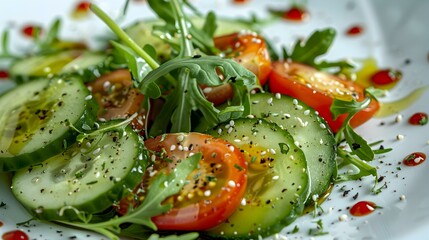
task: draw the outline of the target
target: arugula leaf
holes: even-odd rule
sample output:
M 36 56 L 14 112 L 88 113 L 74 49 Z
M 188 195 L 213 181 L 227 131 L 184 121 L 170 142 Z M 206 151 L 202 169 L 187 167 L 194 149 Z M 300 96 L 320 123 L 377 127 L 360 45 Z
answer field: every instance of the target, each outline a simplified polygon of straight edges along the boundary
M 360 159 L 367 161 L 370 161 L 374 159 L 374 155 L 375 155 L 373 151 L 367 143 L 360 135 L 355 132 L 349 124 L 347 124 L 344 130 L 344 134 L 346 139 L 346 142 L 350 145 L 352 153 L 357 155 Z
M 177 10 L 183 7 L 182 1 L 180 1 L 180 5 L 176 0 L 167 0 L 171 4 L 167 8 L 165 2 L 157 0 L 148 0 L 148 2 L 153 11 L 170 26 L 169 29 L 175 29 L 176 21 L 182 21 L 186 23 L 189 33 L 190 34 L 182 34 L 186 36 L 184 37 L 193 36 L 190 40 L 195 47 L 199 49 L 204 53 L 213 55 L 220 52 L 214 45 L 212 37 L 212 31 L 216 28 L 214 24 L 215 16 L 212 12 L 209 12 L 205 19 L 205 23 L 202 29 L 197 28 L 183 13 L 179 18 L 177 15 Z M 211 30 L 207 32 L 206 31 L 209 27 Z M 184 12 L 181 9 L 180 12 Z
M 141 83 L 144 78 L 152 69 L 146 61 L 135 53 L 132 49 L 128 47 L 117 42 L 111 41 L 112 44 L 125 59 L 127 63 L 127 65 L 133 77 L 133 81 L 135 86 L 137 86 Z M 175 84 L 175 82 L 172 83 Z
M 337 182 L 356 180 L 360 179 L 363 177 L 371 175 L 374 176 L 374 186 L 373 188 L 374 190 L 377 183 L 378 176 L 376 168 L 361 160 L 353 156 L 347 151 L 343 149 L 339 148 L 337 150 L 338 156 L 342 161 L 340 165 L 338 167 L 340 168 L 351 164 L 359 169 L 359 172 L 354 174 L 350 173 L 338 174 L 336 181 Z
M 172 208 L 171 204 L 163 205 L 163 201 L 167 198 L 179 192 L 187 182 L 186 178 L 197 166 L 202 156 L 200 152 L 189 157 L 177 165 L 174 171 L 167 175 L 163 173 L 158 174 L 149 188 L 146 196 L 143 202 L 136 208 L 131 210 L 125 215 L 115 217 L 103 222 L 90 223 L 92 215 L 88 216 L 76 209 L 75 210 L 81 218 L 82 222 L 57 221 L 63 224 L 72 226 L 100 233 L 112 239 L 119 240 L 118 234 L 122 231 L 121 224 L 126 223 L 130 223 L 142 225 L 148 227 L 153 230 L 157 229 L 151 218 L 167 211 Z M 67 206 L 63 208 L 71 209 L 71 207 Z
M 361 110 L 367 108 L 371 101 L 370 97 L 363 100 L 363 101 L 359 102 L 354 99 L 350 101 L 346 101 L 338 99 L 334 99 L 334 101 L 330 108 L 334 121 L 339 115 L 347 113 L 354 114 L 355 114 Z
M 327 28 L 323 30 L 317 30 L 306 40 L 298 40 L 295 44 L 292 52 L 290 55 L 290 57 L 293 61 L 303 63 L 312 66 L 317 66 L 315 59 L 321 55 L 325 54 L 327 52 L 335 38 L 336 32 L 333 28 Z
M 106 132 L 113 131 L 119 132 L 119 136 L 120 134 L 122 136 L 125 131 L 125 129 L 130 123 L 137 115 L 137 113 L 134 113 L 133 115 L 128 118 L 124 120 L 119 119 L 117 120 L 111 120 L 106 122 L 102 122 L 98 124 L 98 128 L 93 130 L 89 129 L 83 129 L 85 130 L 89 130 L 85 132 L 80 129 L 77 128 L 71 123 L 67 120 L 67 124 L 74 130 L 79 133 L 76 139 L 78 142 L 82 142 L 89 137 L 94 136 L 96 136 L 102 134 Z M 86 127 L 89 128 L 89 126 Z

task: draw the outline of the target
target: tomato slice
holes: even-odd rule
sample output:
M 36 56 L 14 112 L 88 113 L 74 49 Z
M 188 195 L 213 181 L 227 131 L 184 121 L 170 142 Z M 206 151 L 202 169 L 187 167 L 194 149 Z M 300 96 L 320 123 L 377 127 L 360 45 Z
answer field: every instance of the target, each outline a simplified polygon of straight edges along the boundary
M 144 145 L 157 157 L 153 165 L 149 167 L 140 185 L 134 190 L 134 194 L 123 199 L 119 205 L 119 213 L 124 214 L 130 204 L 137 204 L 135 199 L 142 199 L 153 178 L 160 172 L 172 172 L 176 164 L 193 153 L 201 152 L 203 156 L 198 168 L 192 172 L 188 178 L 189 183 L 185 185 L 179 193 L 164 201 L 173 205 L 172 209 L 164 214 L 151 218 L 159 230 L 188 230 L 193 231 L 209 229 L 225 221 L 238 208 L 245 193 L 247 182 L 247 167 L 245 159 L 241 151 L 228 142 L 205 134 L 197 133 L 173 133 L 146 140 Z
M 232 86 L 228 83 L 227 83 L 217 86 L 210 87 L 204 85 L 200 86 L 207 100 L 213 103 L 215 106 L 220 105 L 226 101 L 227 100 L 232 99 L 233 95 L 233 90 Z
M 251 71 L 257 76 L 259 80 L 261 85 L 265 84 L 268 78 L 268 76 L 271 70 L 271 60 L 269 54 L 269 52 L 264 39 L 259 35 L 253 32 L 245 31 L 222 36 L 214 38 L 215 46 L 225 53 L 226 57 L 232 57 L 239 63 L 246 68 Z
M 290 62 L 275 62 L 270 76 L 269 85 L 271 92 L 287 94 L 304 102 L 316 110 L 323 117 L 334 132 L 337 132 L 346 118 L 346 114 L 342 114 L 334 121 L 330 109 L 334 99 L 339 99 L 350 102 L 353 98 L 357 101 L 362 101 L 365 97 L 364 92 L 364 88 L 357 84 L 351 81 L 342 79 L 334 75 L 319 71 L 316 69 L 302 64 Z M 376 100 L 372 100 L 367 108 L 360 111 L 351 119 L 350 123 L 352 127 L 356 127 L 362 124 L 371 118 L 379 108 L 379 104 Z
M 89 83 L 88 85 L 100 107 L 98 114 L 98 117 L 106 120 L 126 118 L 137 112 L 138 116 L 131 123 L 134 129 L 141 131 L 144 127 L 145 110 L 141 108 L 145 96 L 139 91 L 132 87 L 132 82 L 131 75 L 128 70 L 121 69 L 101 76 L 93 82 Z

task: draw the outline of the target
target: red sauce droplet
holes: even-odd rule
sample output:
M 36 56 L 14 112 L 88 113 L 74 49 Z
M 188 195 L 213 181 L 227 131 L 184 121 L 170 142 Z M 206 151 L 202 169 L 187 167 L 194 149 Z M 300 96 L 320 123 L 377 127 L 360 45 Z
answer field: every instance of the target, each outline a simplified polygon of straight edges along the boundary
M 403 160 L 404 165 L 409 166 L 415 166 L 419 165 L 425 161 L 426 160 L 426 156 L 424 153 L 420 152 L 415 152 L 406 156 Z
M 38 35 L 40 36 L 42 32 L 42 28 L 40 26 L 34 25 L 27 25 L 23 27 L 21 31 L 23 35 L 30 38 L 34 38 Z
M 91 6 L 90 2 L 84 1 L 79 3 L 78 3 L 76 7 L 75 11 L 88 12 L 90 10 L 90 6 Z
M 377 207 L 378 206 L 374 203 L 369 201 L 360 201 L 358 202 L 350 208 L 350 214 L 354 216 L 365 216 L 373 212 L 374 212 Z
M 362 26 L 358 25 L 353 25 L 355 26 L 351 26 L 346 32 L 347 35 L 352 36 L 361 35 L 359 34 L 363 33 L 364 28 Z
M 398 82 L 402 77 L 402 72 L 398 70 L 390 69 L 384 69 L 378 71 L 371 76 L 371 80 L 374 84 L 381 85 L 386 85 L 391 83 Z
M 0 221 L 0 226 L 1 228 L 4 224 L 4 223 Z
M 304 9 L 300 7 L 294 6 L 284 12 L 282 16 L 282 18 L 287 20 L 299 22 L 303 21 L 308 18 L 309 13 Z
M 247 0 L 233 0 L 234 3 L 239 3 L 239 4 L 243 3 L 247 3 L 249 1 Z
M 91 4 L 89 1 L 80 1 L 82 2 L 78 2 L 74 9 L 72 13 L 72 16 L 75 18 L 82 18 L 88 16 L 89 12 L 90 12 L 90 8 Z
M 8 71 L 4 70 L 0 70 L 0 79 L 8 79 L 9 78 L 9 74 Z
M 2 236 L 2 240 L 27 240 L 29 239 L 28 235 L 24 232 L 20 230 L 13 230 L 15 231 L 10 231 L 3 234 Z
M 416 112 L 418 113 L 414 113 L 409 119 L 408 122 L 413 125 L 426 125 L 428 122 L 428 114 L 427 114 L 423 112 Z

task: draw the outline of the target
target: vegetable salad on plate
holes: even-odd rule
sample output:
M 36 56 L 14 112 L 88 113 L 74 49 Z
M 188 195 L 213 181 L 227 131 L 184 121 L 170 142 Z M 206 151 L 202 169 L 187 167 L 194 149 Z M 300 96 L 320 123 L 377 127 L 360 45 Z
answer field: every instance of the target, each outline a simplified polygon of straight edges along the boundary
M 32 44 L 25 53 L 14 52 L 9 29 L 3 32 L 1 57 L 9 63 L 3 72 L 12 86 L 0 95 L 0 172 L 13 197 L 26 211 L 27 219 L 16 225 L 23 228 L 42 223 L 57 228 L 61 238 L 70 229 L 77 229 L 89 237 L 152 239 L 254 239 L 269 238 L 286 239 L 300 232 L 304 237 L 328 235 L 329 227 L 323 227 L 323 215 L 334 211 L 323 206 L 333 192 L 341 192 L 344 198 L 349 194 L 348 183 L 359 181 L 367 195 L 377 195 L 387 188 L 384 179 L 372 161 L 392 151 L 381 138 L 367 140 L 358 129 L 364 129 L 367 122 L 385 109 L 381 99 L 402 79 L 402 71 L 393 69 L 368 72 L 373 60 L 326 59 L 339 34 L 337 29 L 329 27 L 314 29 L 306 35 L 284 44 L 270 37 L 266 29 L 277 24 L 304 24 L 312 16 L 305 3 L 290 5 L 278 2 L 282 9 L 268 7 L 263 17 L 231 18 L 200 7 L 204 3 L 181 0 L 148 0 L 143 2 L 124 1 L 119 18 L 106 11 L 101 4 L 82 1 L 71 12 L 75 22 L 92 16 L 106 28 L 96 47 L 90 46 L 86 41 L 64 38 L 61 19 L 53 19 L 48 27 L 28 24 L 22 31 Z M 349 211 L 352 216 L 366 215 L 383 208 L 372 201 L 359 201 Z M 132 13 L 131 7 L 142 4 L 154 16 L 123 24 L 120 19 Z M 33 239 L 31 231 L 16 230 L 3 233 L 3 239 Z M 419 152 L 404 159 L 404 165 L 417 165 L 425 161 L 425 153 Z M 310 219 L 312 227 L 304 234 L 298 225 L 301 219 Z M 351 38 L 363 33 L 363 26 L 352 26 L 347 33 Z M 422 112 L 412 120 L 421 126 L 427 124 L 427 115 Z M 251 1 L 233 1 L 226 3 L 236 8 L 245 8 Z M 345 210 L 339 216 L 338 221 L 348 221 Z

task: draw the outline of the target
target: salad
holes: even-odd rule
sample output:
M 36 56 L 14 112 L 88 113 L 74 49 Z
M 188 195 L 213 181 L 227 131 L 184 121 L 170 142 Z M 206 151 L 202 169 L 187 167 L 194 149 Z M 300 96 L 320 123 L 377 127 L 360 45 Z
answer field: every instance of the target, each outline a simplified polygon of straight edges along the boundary
M 274 17 L 266 22 L 262 19 L 224 19 L 211 12 L 201 12 L 188 1 L 171 0 L 166 2 L 150 1 L 146 3 L 157 17 L 121 27 L 97 5 L 86 3 L 83 7 L 95 14 L 115 34 L 106 40 L 101 51 L 90 48 L 81 42 L 68 41 L 59 37 L 61 21 L 57 20 L 46 30 L 34 27 L 27 31 L 34 40 L 34 50 L 26 57 L 16 56 L 8 48 L 8 32 L 3 33 L 3 56 L 13 60 L 7 72 L 16 85 L 0 97 L 1 116 L 0 166 L 15 198 L 32 216 L 24 225 L 42 221 L 93 232 L 115 239 L 122 236 L 144 239 L 172 238 L 185 239 L 252 239 L 284 236 L 279 234 L 284 229 L 290 228 L 284 235 L 300 232 L 298 225 L 291 228 L 300 216 L 313 216 L 316 227 L 309 230 L 308 236 L 324 235 L 329 231 L 317 217 L 325 212 L 323 205 L 334 188 L 340 188 L 344 198 L 351 191 L 344 182 L 364 180 L 367 194 L 379 195 L 388 186 L 372 161 L 393 150 L 380 138 L 368 141 L 355 130 L 383 109 L 378 99 L 387 91 L 379 89 L 393 87 L 402 77 L 400 70 L 379 71 L 370 77 L 371 83 L 353 80 L 355 75 L 363 74 L 365 68 L 357 69 L 353 62 L 321 60 L 333 44 L 338 32 L 331 28 L 317 29 L 289 46 L 277 46 L 260 30 L 265 26 L 282 20 Z M 366 215 L 383 208 L 371 201 L 360 201 L 348 210 L 354 216 Z M 419 165 L 427 158 L 423 152 L 413 152 L 404 159 L 403 165 Z M 422 127 L 427 123 L 427 115 L 422 112 L 409 119 Z M 347 221 L 347 215 L 341 214 L 338 221 Z M 397 134 L 397 141 L 405 136 Z M 125 14 L 129 2 L 125 2 Z

